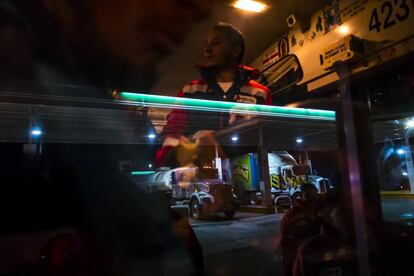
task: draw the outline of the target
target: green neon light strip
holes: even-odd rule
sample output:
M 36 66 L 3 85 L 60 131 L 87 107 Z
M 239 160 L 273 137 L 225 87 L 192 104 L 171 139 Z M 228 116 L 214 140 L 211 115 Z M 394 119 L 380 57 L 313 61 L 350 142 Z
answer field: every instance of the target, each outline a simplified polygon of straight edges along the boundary
M 147 175 L 155 173 L 155 171 L 134 171 L 130 174 L 135 175 Z
M 301 108 L 297 108 L 274 106 L 250 104 L 231 102 L 205 100 L 197 99 L 173 97 L 126 92 L 121 92 L 120 94 L 121 98 L 127 101 L 131 101 L 141 106 L 157 107 L 186 109 L 191 110 L 222 112 L 229 112 L 241 114 L 248 114 L 264 116 L 284 117 L 310 119 L 314 119 L 331 121 L 335 121 L 336 115 L 334 111 Z

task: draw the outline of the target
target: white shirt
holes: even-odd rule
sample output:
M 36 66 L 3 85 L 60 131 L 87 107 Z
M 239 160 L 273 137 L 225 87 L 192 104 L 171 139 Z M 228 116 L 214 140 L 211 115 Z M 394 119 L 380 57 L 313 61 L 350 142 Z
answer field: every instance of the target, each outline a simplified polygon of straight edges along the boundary
M 222 89 L 225 92 L 223 93 L 227 93 L 227 92 L 231 87 L 233 84 L 233 82 L 218 82 L 218 84 Z

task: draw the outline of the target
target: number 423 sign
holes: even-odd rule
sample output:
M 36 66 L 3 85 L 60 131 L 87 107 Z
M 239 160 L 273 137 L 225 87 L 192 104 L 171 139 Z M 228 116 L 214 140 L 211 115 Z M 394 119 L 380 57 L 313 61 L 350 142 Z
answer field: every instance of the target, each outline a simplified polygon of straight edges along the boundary
M 412 12 L 412 5 L 408 2 L 414 0 L 388 0 L 386 1 L 381 1 L 382 3 L 373 9 L 370 16 L 369 25 L 369 31 L 373 31 L 380 32 L 389 28 L 401 22 L 405 21 L 409 17 Z

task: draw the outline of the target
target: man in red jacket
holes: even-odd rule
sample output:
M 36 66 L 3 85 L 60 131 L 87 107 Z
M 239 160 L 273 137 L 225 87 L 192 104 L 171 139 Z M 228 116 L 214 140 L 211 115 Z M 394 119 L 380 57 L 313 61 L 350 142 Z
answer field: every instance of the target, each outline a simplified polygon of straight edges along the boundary
M 245 43 L 242 33 L 232 25 L 225 23 L 219 23 L 213 27 L 209 33 L 204 50 L 204 57 L 203 64 L 198 68 L 202 79 L 187 82 L 179 93 L 179 97 L 219 101 L 236 102 L 254 104 L 272 104 L 271 92 L 265 87 L 253 80 L 259 74 L 256 69 L 240 64 L 244 54 Z M 168 116 L 168 122 L 163 132 L 165 138 L 162 149 L 157 152 L 156 160 L 158 166 L 185 166 L 198 156 L 197 147 L 192 144 L 187 137 L 191 136 L 199 144 L 212 144 L 212 130 L 220 130 L 236 122 L 240 117 L 249 119 L 248 115 L 239 115 L 228 113 L 220 113 L 217 120 L 209 121 L 210 130 L 205 130 L 199 123 L 205 121 L 208 117 L 198 112 L 178 109 L 174 109 Z M 182 148 L 188 154 L 181 155 L 176 152 L 177 147 Z

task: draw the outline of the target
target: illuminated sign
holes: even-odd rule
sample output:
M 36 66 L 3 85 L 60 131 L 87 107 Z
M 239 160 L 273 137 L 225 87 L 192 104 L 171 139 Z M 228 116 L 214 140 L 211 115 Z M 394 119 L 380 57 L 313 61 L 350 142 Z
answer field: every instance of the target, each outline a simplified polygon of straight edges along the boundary
M 135 176 L 138 175 L 146 175 L 153 174 L 156 172 L 154 171 L 134 171 L 130 173 Z
M 349 35 L 339 40 L 335 43 L 330 45 L 322 50 L 320 57 L 320 61 L 323 69 L 328 69 L 332 67 L 336 62 L 343 61 L 348 61 L 356 57 L 356 55 L 359 53 L 352 48 L 356 45 L 358 40 L 354 37 Z M 362 51 L 362 45 L 360 50 Z

